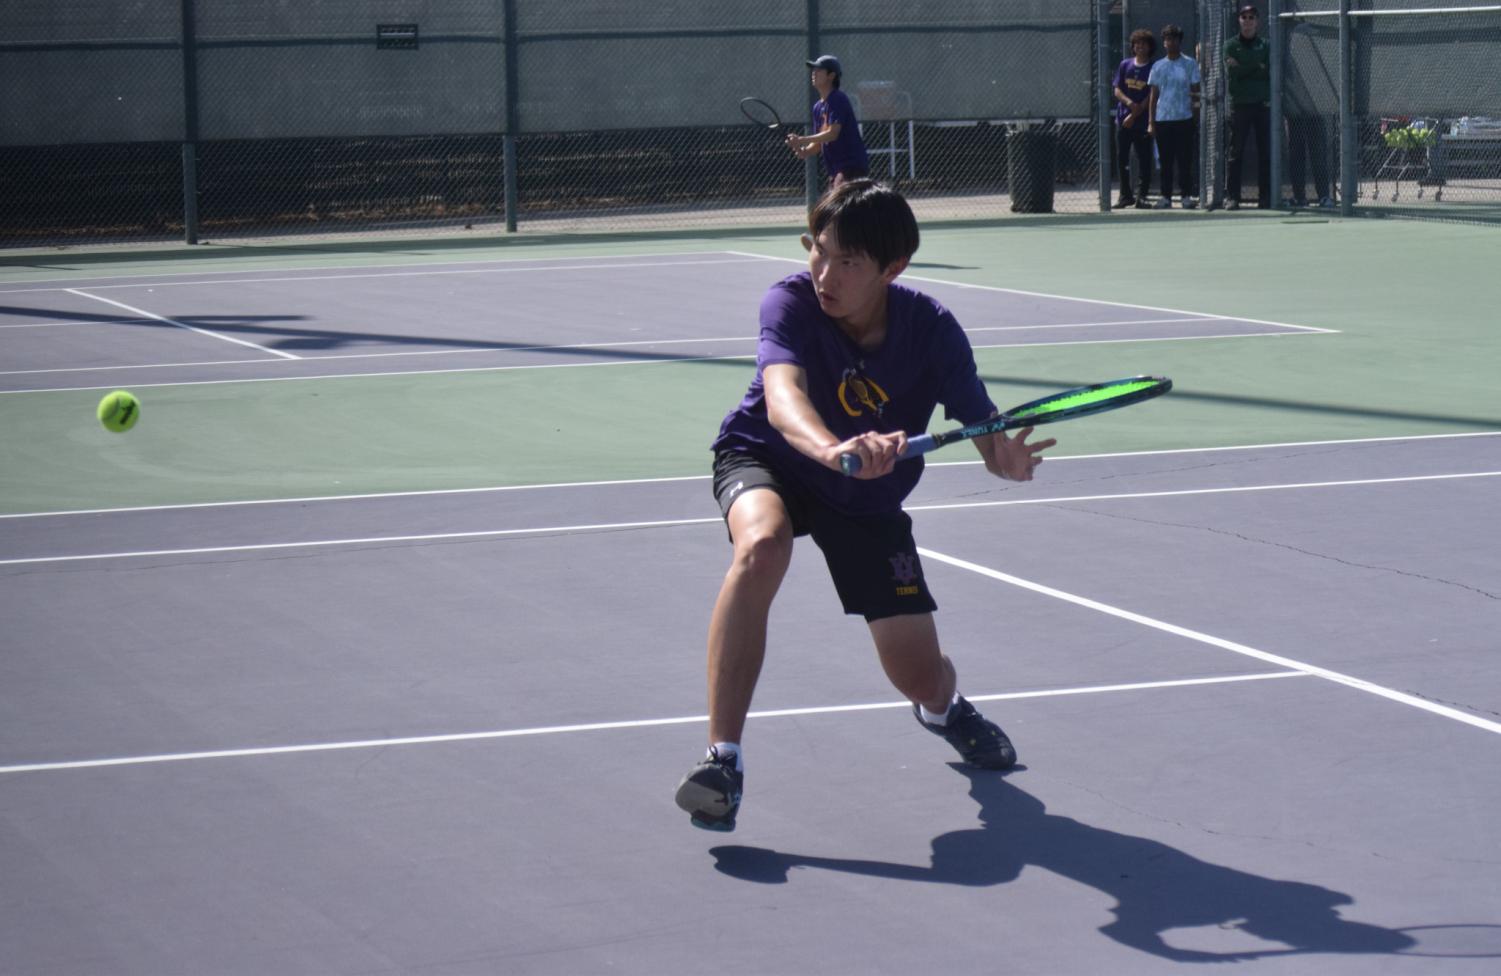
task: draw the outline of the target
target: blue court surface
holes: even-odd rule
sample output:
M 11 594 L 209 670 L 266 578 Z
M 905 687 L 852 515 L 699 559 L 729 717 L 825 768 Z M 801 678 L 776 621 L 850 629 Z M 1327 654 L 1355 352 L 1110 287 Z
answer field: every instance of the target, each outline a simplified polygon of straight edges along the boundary
M 704 748 L 704 633 L 730 552 L 707 479 L 707 438 L 659 475 L 621 477 L 594 466 L 539 483 L 470 484 L 435 475 L 396 491 L 379 478 L 318 492 L 290 473 L 280 493 L 155 450 L 152 402 L 191 394 L 206 415 L 279 381 L 335 399 L 348 376 L 392 385 L 539 371 L 560 389 L 624 383 L 622 365 L 732 363 L 721 388 L 743 388 L 755 343 L 754 317 L 716 314 L 726 304 L 748 309 L 792 261 L 736 251 L 446 263 L 277 268 L 11 282 L 0 287 L 0 408 L 13 426 L 36 398 L 134 388 L 147 404 L 141 429 L 119 437 L 84 429 L 30 450 L 28 472 L 10 471 L 0 530 L 0 973 L 30 974 L 1159 973 L 1227 961 L 1266 974 L 1494 973 L 1501 964 L 1501 726 L 1501 562 L 1494 524 L 1501 431 L 1459 430 L 1157 447 L 1132 441 L 1133 425 L 1224 406 L 1179 395 L 1078 424 L 1119 436 L 1119 449 L 1062 447 L 1027 485 L 990 480 L 963 445 L 936 453 L 909 507 L 961 691 L 1009 731 L 1022 763 L 1007 775 L 965 770 L 885 683 L 862 622 L 842 616 L 818 551 L 804 539 L 772 612 L 769 652 L 746 736 L 747 792 L 735 833 L 695 831 L 671 801 L 675 784 Z M 987 371 L 1018 346 L 1110 344 L 1134 349 L 1339 340 L 1330 328 L 972 285 L 918 268 L 908 278 L 956 311 Z M 192 483 L 192 492 L 116 502 L 46 477 L 48 454 L 94 453 L 106 469 Z M 700 404 L 694 387 L 681 407 L 716 422 L 734 399 Z M 675 311 L 650 321 L 630 312 L 667 291 Z

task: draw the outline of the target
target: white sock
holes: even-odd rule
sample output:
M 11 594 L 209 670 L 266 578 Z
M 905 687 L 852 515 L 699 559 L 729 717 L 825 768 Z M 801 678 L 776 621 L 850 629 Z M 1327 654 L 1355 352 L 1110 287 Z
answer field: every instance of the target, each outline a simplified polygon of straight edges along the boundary
M 953 705 L 957 703 L 959 697 L 956 689 L 948 708 L 941 714 L 935 714 L 931 712 L 919 703 L 920 714 L 923 720 L 929 724 L 941 726 L 946 726 L 948 722 L 948 716 L 952 709 Z
M 715 742 L 709 752 L 709 758 L 713 758 L 716 753 L 720 759 L 733 759 L 736 772 L 744 772 L 743 759 L 738 742 Z

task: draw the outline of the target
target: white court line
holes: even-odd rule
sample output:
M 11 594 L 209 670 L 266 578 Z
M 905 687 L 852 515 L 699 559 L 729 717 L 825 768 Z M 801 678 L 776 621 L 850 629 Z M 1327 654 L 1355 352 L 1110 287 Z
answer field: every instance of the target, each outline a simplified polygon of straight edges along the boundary
M 635 340 L 544 345 L 510 346 L 502 344 L 456 349 L 408 350 L 360 353 L 337 353 L 295 358 L 314 362 L 461 355 L 560 351 L 580 349 L 604 350 L 647 346 L 659 347 L 720 343 L 756 343 L 758 336 L 747 336 Z M 14 370 L 0 370 L 0 376 L 103 372 L 125 370 L 185 368 L 189 367 L 263 364 L 264 359 L 225 361 L 198 361 Z M 967 334 L 994 332 L 1048 330 L 1146 324 L 1170 324 L 1227 320 L 1213 316 L 1197 318 L 1150 319 L 1036 324 L 964 328 Z M 1288 334 L 1283 332 L 1198 335 L 1176 335 L 1152 338 L 1089 340 L 1029 343 L 1024 345 L 1097 344 L 1200 339 L 1244 338 L 1255 336 Z M 397 373 L 341 374 L 346 375 L 434 375 L 458 371 L 438 369 Z M 593 365 L 585 363 L 548 363 L 493 368 L 517 369 Z M 974 344 L 973 348 L 1014 348 L 1016 343 Z M 85 323 L 41 323 L 37 325 L 112 324 L 104 321 Z M 193 381 L 198 383 L 237 382 L 241 380 L 219 380 Z M 715 358 L 738 359 L 747 358 L 743 355 Z M 33 326 L 20 325 L 0 328 L 24 328 Z M 322 378 L 297 376 L 292 379 Z M 1309 332 L 1329 331 L 1305 328 Z
M 1206 316 L 1147 319 L 1113 320 L 1064 323 L 1031 324 L 1002 326 L 962 327 L 965 332 L 970 333 L 1037 330 L 1076 328 L 1087 328 L 1129 325 L 1190 323 L 1213 321 L 1224 321 L 1223 317 L 1211 315 Z
M 1501 723 L 1348 675 L 1180 626 L 1047 586 L 919 546 L 918 551 L 923 557 L 1082 607 L 1278 666 L 1301 672 L 1416 708 L 1501 735 Z
M 1118 302 L 1072 297 L 908 275 L 910 279 L 962 288 L 1169 313 L 1173 318 L 965 328 L 966 333 L 1017 331 L 1186 322 L 1240 322 L 1268 325 L 1302 334 L 1337 334 L 1339 330 Z M 734 251 L 700 253 L 732 255 L 739 260 L 709 260 L 562 265 L 535 267 L 386 272 L 267 278 L 242 278 L 156 283 L 164 285 L 225 284 L 419 276 L 423 275 L 630 268 L 730 264 L 770 261 L 804 263 L 798 260 Z M 357 376 L 386 377 L 409 375 L 439 375 L 449 373 L 632 364 L 571 363 L 430 370 L 410 370 L 360 374 L 324 374 L 308 376 L 228 379 L 157 383 L 152 386 L 171 386 L 294 380 L 336 379 Z M 616 348 L 633 343 L 486 348 L 338 354 L 300 357 L 244 343 L 289 359 L 321 361 L 549 350 L 579 348 Z M 249 364 L 261 361 L 247 360 L 81 367 L 49 369 L 0 371 L 0 376 Z M 1284 332 L 1259 332 L 1228 335 L 1187 336 L 1025 343 L 1038 346 L 1088 344 L 1106 344 L 1279 336 Z M 104 386 L 34 389 L 30 390 L 0 390 L 0 394 L 8 393 L 82 391 L 112 388 Z M 633 344 L 660 345 L 693 342 L 742 341 L 738 339 L 644 340 Z M 96 290 L 107 288 L 156 287 L 143 284 L 91 285 Z M 1016 344 L 974 344 L 974 349 L 1011 348 Z M 744 359 L 744 356 L 679 360 L 688 362 Z M 192 327 L 146 313 L 141 313 L 188 329 Z M 72 288 L 33 289 L 38 290 L 64 290 L 84 295 Z M 225 339 L 217 333 L 204 333 Z
M 195 380 L 187 381 L 156 381 L 140 384 L 140 388 L 164 388 L 188 386 L 416 376 L 436 376 L 470 373 L 641 366 L 755 360 L 756 353 L 697 357 L 677 356 L 656 359 L 641 359 L 483 366 L 434 369 L 414 369 Z M 1218 341 L 1260 337 L 1293 337 L 1334 331 L 1287 325 L 1285 331 L 1199 335 L 1179 335 L 1149 338 L 1085 339 L 1044 342 L 974 343 L 972 349 L 1010 349 L 1082 344 L 1126 344 L 1156 342 Z M 127 369 L 254 363 L 263 361 L 249 360 L 224 363 L 182 363 L 70 368 L 0 372 L 0 375 L 25 375 L 34 373 L 93 372 Z M 82 386 L 0 390 L 0 396 L 60 392 L 80 392 L 115 389 L 114 385 Z M 324 360 L 430 355 L 437 353 L 404 352 L 387 354 L 356 354 L 309 357 L 291 357 L 307 363 L 318 363 Z M 493 353 L 501 350 L 483 349 L 473 351 Z
M 1021 349 L 1088 344 L 1116 344 L 1234 340 L 1255 337 L 1272 337 L 1276 338 L 1297 337 L 1319 333 L 1332 333 L 1333 330 L 1321 330 L 1308 327 L 1285 326 L 1285 331 L 1267 332 L 1248 332 L 1204 335 L 1182 335 L 1120 339 L 1087 339 L 981 344 L 973 344 L 972 349 Z
M 410 745 L 420 745 L 625 729 L 651 728 L 708 722 L 708 715 L 679 717 L 394 738 L 317 743 L 283 746 L 150 755 L 0 766 L 0 774 L 148 764 L 194 760 L 251 757 Z M 1294 670 L 1203 678 L 1170 680 L 972 696 L 965 696 L 971 701 L 984 702 L 1198 686 L 1307 676 L 1304 671 Z M 902 701 L 865 704 L 756 711 L 749 712 L 748 718 L 759 719 L 843 713 L 887 709 L 909 709 L 912 703 Z
M 515 371 L 572 369 L 721 362 L 740 360 L 755 361 L 756 355 L 752 353 L 743 355 L 690 357 L 684 356 L 591 362 L 577 362 L 484 366 L 426 370 L 398 370 L 257 377 L 144 383 L 136 388 L 143 389 L 263 383 L 299 382 L 313 380 L 366 379 L 408 376 L 431 376 L 476 373 L 495 373 Z M 0 390 L 0 396 L 34 393 L 79 392 L 116 389 L 114 385 Z M 322 357 L 302 358 L 305 363 L 317 363 Z
M 408 261 L 369 264 L 353 263 L 342 265 L 316 265 L 294 268 L 281 267 L 193 272 L 174 271 L 74 278 L 28 279 L 13 281 L 11 285 L 37 285 L 31 288 L 0 288 L 0 293 L 62 290 L 67 287 L 117 287 L 109 282 L 118 281 L 129 283 L 147 279 L 177 278 L 182 280 L 169 282 L 141 281 L 146 287 L 154 287 L 158 284 L 198 284 L 208 280 L 191 278 L 193 274 L 246 276 L 271 273 L 284 274 L 291 272 L 344 272 L 377 270 L 390 268 L 410 270 L 428 267 L 438 270 L 473 265 L 521 265 L 528 262 L 575 261 L 579 266 L 588 267 L 584 262 L 595 261 L 607 262 L 634 261 L 652 257 L 673 258 L 701 258 L 713 255 L 729 255 L 737 257 L 757 257 L 736 252 L 715 250 L 709 251 L 665 252 L 657 255 L 604 254 L 573 257 L 528 257 L 480 258 L 469 260 L 443 260 L 424 265 Z M 665 266 L 672 266 L 686 262 L 667 260 L 659 263 Z M 228 278 L 225 284 L 246 279 L 242 278 Z M 224 260 L 235 260 L 235 256 L 226 256 Z M 513 269 L 523 271 L 528 268 L 518 267 Z
M 0 566 L 141 558 L 149 558 L 382 544 L 436 542 L 544 534 L 561 534 L 596 531 L 673 527 L 722 523 L 720 516 L 699 518 L 658 520 L 402 535 L 189 548 L 0 559 Z M 1407 483 L 1501 476 L 1501 471 L 1479 472 L 1338 481 L 1136 492 L 1055 497 L 1021 498 L 986 501 L 906 506 L 904 511 L 915 512 L 1132 499 Z
M 411 350 L 371 353 L 338 353 L 299 358 L 305 361 L 350 360 L 434 356 L 557 351 L 579 349 L 610 349 L 646 346 L 666 346 L 738 342 L 755 343 L 757 336 L 629 340 L 625 341 L 521 346 L 494 345 L 456 349 Z M 204 366 L 262 364 L 268 362 L 263 359 L 228 361 L 199 361 L 0 371 L 0 376 L 143 369 L 165 369 Z M 464 370 L 423 370 L 410 372 L 416 375 L 438 374 Z M 558 364 L 533 364 L 537 366 L 571 366 L 594 365 L 583 363 L 562 363 Z M 403 373 L 344 374 L 347 375 L 410 375 Z M 235 382 L 235 380 L 210 380 L 201 382 Z M 523 366 L 493 368 L 516 369 L 533 367 Z M 290 377 L 297 380 L 311 377 Z M 746 358 L 739 355 L 728 358 Z M 359 341 L 372 341 L 362 337 Z
M 0 560 L 0 566 L 45 563 L 181 556 L 247 552 L 277 551 L 304 548 L 324 548 L 363 545 L 452 541 L 540 534 L 671 527 L 723 522 L 719 517 L 707 518 L 644 521 L 460 532 L 336 539 L 178 549 L 27 558 Z
M 1332 333 L 1339 331 L 1274 321 L 1187 311 L 1178 309 L 1031 291 L 1005 287 L 966 283 L 945 279 L 913 275 L 903 272 L 902 279 L 940 284 L 960 288 L 1030 296 L 1062 301 L 1079 302 L 1121 308 L 1128 308 L 1187 316 L 1203 316 L 1208 318 L 1275 326 L 1281 328 Z M 766 260 L 806 264 L 806 260 L 765 255 L 756 255 L 751 252 L 727 251 L 725 253 L 762 258 Z
M 574 271 L 739 264 L 752 263 L 743 256 L 735 255 L 732 259 L 652 262 L 639 261 L 595 264 L 560 264 L 523 267 L 452 268 L 442 267 L 396 271 L 364 271 L 329 274 L 282 274 L 272 277 L 245 277 L 172 281 L 130 282 L 115 284 L 92 283 L 85 286 L 93 290 L 111 290 L 131 288 L 146 288 L 150 289 L 183 286 L 307 282 L 383 278 L 397 278 L 454 275 L 515 274 L 530 272 Z M 74 291 L 72 287 L 55 286 L 26 289 L 0 289 L 0 294 L 18 291 Z M 702 252 L 728 255 L 734 252 Z M 590 260 L 580 257 L 579 262 Z M 392 265 L 407 268 L 412 266 Z
M 213 338 L 254 349 L 286 359 L 301 359 L 298 356 L 266 347 L 244 340 L 186 324 L 177 320 L 133 307 L 117 301 L 74 288 L 63 289 L 71 294 L 112 305 L 140 316 L 158 321 L 189 331 Z
M 332 495 L 251 499 L 91 509 L 0 514 L 0 519 L 7 519 L 167 511 L 210 508 L 353 501 L 502 492 L 621 486 L 709 480 L 713 475 L 700 475 L 488 486 Z M 1153 450 L 1076 455 L 1048 456 L 1047 461 L 1056 462 L 1281 449 L 1501 436 L 1501 431 L 1396 436 Z M 983 460 L 928 461 L 927 468 L 981 466 Z
M 1229 494 L 1268 491 L 1439 481 L 1501 476 L 1501 471 L 1486 471 L 1432 475 L 1267 485 L 1233 486 L 1198 489 L 1184 489 L 1084 496 L 1015 499 L 904 506 L 905 511 L 936 511 L 1016 505 L 1165 497 L 1176 497 L 1211 494 Z
M 111 326 L 130 323 L 117 320 L 85 320 L 36 322 L 7 324 L 0 324 L 0 330 L 15 329 L 30 329 L 64 327 L 93 326 Z M 262 360 L 254 360 L 249 362 L 258 362 Z M 0 375 L 8 375 L 1 372 Z

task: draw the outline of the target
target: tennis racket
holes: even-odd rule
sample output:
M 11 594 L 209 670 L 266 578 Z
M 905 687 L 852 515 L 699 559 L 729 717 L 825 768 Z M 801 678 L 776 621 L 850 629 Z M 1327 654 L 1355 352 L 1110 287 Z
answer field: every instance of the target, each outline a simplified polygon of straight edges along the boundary
M 1165 377 L 1137 376 L 1068 390 L 1022 404 L 980 423 L 935 434 L 925 433 L 909 439 L 901 457 L 913 457 L 956 442 L 1001 431 L 1039 425 L 1108 411 L 1161 396 L 1172 388 L 1172 381 Z M 846 453 L 839 458 L 844 475 L 851 476 L 860 470 L 861 463 L 858 454 Z
M 767 128 L 775 135 L 779 134 L 783 123 L 779 115 L 771 105 L 762 99 L 751 97 L 740 99 L 740 111 L 752 122 Z

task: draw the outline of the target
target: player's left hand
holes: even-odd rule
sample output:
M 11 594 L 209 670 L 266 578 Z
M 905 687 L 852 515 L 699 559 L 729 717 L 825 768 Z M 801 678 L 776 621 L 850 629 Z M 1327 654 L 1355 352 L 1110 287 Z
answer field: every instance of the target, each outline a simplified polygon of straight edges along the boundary
M 1045 459 L 1040 456 L 1042 452 L 1056 445 L 1057 441 L 1053 438 L 1034 443 L 1027 443 L 1027 439 L 1033 432 L 1032 426 L 1018 430 L 1014 437 L 1007 437 L 1004 431 L 992 435 L 992 450 L 986 457 L 986 466 L 993 474 L 1005 479 L 1019 481 L 1032 481 L 1034 469 Z

